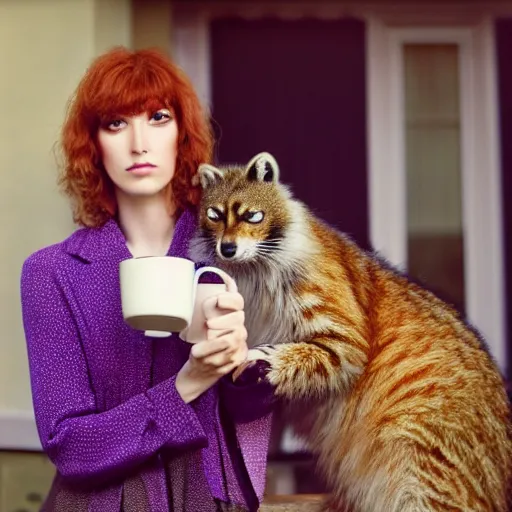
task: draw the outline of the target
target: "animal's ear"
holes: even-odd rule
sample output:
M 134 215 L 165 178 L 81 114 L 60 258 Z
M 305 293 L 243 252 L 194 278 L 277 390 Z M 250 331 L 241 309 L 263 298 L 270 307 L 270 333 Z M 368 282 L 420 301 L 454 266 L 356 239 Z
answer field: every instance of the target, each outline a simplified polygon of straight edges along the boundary
M 223 179 L 223 174 L 221 170 L 209 164 L 201 164 L 198 169 L 197 178 L 203 189 L 205 189 L 215 184 L 219 181 Z
M 262 152 L 251 159 L 246 168 L 247 177 L 249 181 L 254 181 L 271 182 L 276 183 L 279 179 L 279 167 L 276 160 L 270 153 Z

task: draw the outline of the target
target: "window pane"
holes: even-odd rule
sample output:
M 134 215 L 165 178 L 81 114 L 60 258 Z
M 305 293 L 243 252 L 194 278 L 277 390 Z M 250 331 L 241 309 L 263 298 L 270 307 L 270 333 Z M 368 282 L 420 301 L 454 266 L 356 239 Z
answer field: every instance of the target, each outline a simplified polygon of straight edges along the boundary
M 405 111 L 407 203 L 408 269 L 410 275 L 420 280 L 460 310 L 464 311 L 464 272 L 463 237 L 461 198 L 459 84 L 459 47 L 454 44 L 405 44 L 404 49 Z

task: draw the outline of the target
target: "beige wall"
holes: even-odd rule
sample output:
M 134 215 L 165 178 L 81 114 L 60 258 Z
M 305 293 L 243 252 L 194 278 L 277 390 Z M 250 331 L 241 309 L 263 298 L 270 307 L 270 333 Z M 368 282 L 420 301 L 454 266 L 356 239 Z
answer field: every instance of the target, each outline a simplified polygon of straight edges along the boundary
M 148 47 L 157 47 L 167 53 L 171 53 L 172 8 L 172 4 L 171 0 L 132 0 L 132 37 L 133 47 L 136 49 Z
M 2 327 L 0 338 L 0 449 L 16 434 L 13 419 L 30 417 L 32 406 L 24 336 L 22 328 L 19 300 L 19 279 L 22 263 L 28 255 L 39 248 L 59 241 L 73 231 L 68 203 L 58 192 L 55 185 L 56 173 L 52 147 L 57 140 L 66 102 L 90 61 L 95 55 L 116 44 L 131 46 L 131 0 L 0 0 L 0 220 L 2 243 L 0 247 L 0 323 Z

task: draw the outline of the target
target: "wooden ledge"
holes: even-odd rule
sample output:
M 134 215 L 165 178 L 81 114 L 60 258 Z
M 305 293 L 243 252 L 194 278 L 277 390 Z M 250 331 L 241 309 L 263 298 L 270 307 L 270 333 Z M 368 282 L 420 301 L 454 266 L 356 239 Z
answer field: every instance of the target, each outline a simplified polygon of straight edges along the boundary
M 323 495 L 313 494 L 301 494 L 297 495 L 274 495 L 266 496 L 258 512 L 320 512 L 320 506 L 326 496 Z

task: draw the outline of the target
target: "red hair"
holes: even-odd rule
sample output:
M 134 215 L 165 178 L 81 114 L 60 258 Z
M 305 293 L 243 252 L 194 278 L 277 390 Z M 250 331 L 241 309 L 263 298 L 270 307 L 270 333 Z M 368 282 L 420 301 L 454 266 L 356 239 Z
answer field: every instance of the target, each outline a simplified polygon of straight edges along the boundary
M 213 138 L 210 126 L 191 83 L 175 64 L 157 50 L 148 50 L 131 51 L 124 48 L 116 48 L 95 59 L 81 81 L 70 103 L 62 132 L 61 143 L 64 160 L 58 183 L 72 200 L 74 221 L 84 226 L 99 227 L 116 214 L 117 208 L 114 186 L 103 167 L 97 140 L 97 134 L 101 123 L 120 115 L 136 115 L 160 108 L 171 108 L 178 125 L 178 139 L 176 172 L 167 190 L 168 202 L 175 205 L 177 212 L 197 205 L 200 199 L 200 186 L 191 182 L 200 163 L 210 162 L 212 156 Z

